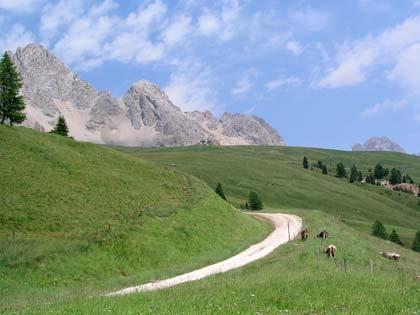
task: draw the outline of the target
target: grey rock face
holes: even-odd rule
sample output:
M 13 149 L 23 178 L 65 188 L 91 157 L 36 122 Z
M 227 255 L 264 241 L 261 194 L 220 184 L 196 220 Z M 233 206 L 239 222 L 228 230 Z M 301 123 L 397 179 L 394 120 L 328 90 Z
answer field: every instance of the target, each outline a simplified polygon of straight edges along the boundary
M 364 145 L 360 144 L 356 144 L 352 147 L 352 151 L 387 151 L 405 153 L 406 151 L 400 146 L 386 137 L 372 137 L 366 141 Z
M 22 94 L 25 100 L 27 119 L 23 125 L 42 131 L 48 131 L 53 128 L 59 114 L 64 116 L 69 127 L 70 135 L 78 140 L 102 143 L 136 146 L 177 146 L 198 144 L 203 141 L 225 145 L 249 144 L 260 145 L 284 145 L 283 141 L 276 131 L 261 119 L 254 116 L 234 114 L 224 114 L 221 119 L 217 119 L 209 112 L 199 112 L 185 113 L 172 103 L 168 97 L 157 85 L 147 81 L 139 81 L 133 84 L 122 99 L 118 99 L 108 92 L 99 92 L 72 72 L 63 62 L 40 45 L 32 44 L 19 49 L 14 53 L 9 52 L 23 80 Z

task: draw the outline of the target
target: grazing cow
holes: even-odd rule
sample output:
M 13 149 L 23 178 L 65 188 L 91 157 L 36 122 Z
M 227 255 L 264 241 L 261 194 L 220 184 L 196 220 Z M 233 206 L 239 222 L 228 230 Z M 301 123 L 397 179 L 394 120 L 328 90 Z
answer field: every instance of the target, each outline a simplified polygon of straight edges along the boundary
M 392 260 L 399 260 L 400 256 L 399 254 L 390 252 L 380 252 L 381 255 L 386 258 Z
M 309 236 L 309 233 L 308 228 L 306 228 L 302 230 L 301 233 L 301 239 L 303 240 L 307 240 Z
M 328 246 L 324 251 L 327 256 L 331 258 L 334 258 L 336 255 L 336 250 L 337 250 L 335 245 L 332 244 Z
M 416 276 L 416 280 L 419 281 L 420 281 L 420 275 L 418 276 Z
M 318 238 L 327 239 L 329 235 L 329 233 L 325 230 L 321 231 L 317 236 Z

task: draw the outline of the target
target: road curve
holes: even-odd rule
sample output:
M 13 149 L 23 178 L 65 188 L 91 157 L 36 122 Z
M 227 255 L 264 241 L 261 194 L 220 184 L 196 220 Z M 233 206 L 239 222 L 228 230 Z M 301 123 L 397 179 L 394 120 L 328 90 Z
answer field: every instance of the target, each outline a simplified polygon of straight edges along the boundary
M 296 237 L 300 231 L 302 226 L 302 219 L 294 215 L 275 213 L 250 213 L 251 215 L 261 217 L 269 220 L 275 227 L 274 231 L 266 238 L 262 241 L 250 247 L 244 251 L 230 258 L 212 265 L 181 275 L 172 278 L 144 284 L 123 289 L 105 294 L 105 296 L 114 296 L 125 295 L 140 292 L 144 292 L 153 291 L 174 286 L 180 284 L 198 280 L 215 274 L 222 273 L 241 267 L 266 256 L 281 245 Z

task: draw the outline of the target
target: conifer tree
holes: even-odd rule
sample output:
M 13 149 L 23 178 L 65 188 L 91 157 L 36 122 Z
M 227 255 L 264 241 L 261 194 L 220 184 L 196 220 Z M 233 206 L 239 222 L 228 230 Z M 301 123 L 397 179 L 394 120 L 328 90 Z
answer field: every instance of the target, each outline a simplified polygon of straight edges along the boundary
M 344 164 L 340 162 L 340 163 L 337 164 L 336 175 L 336 177 L 343 178 L 347 177 L 347 174 Z
M 304 169 L 308 169 L 309 167 L 309 163 L 307 158 L 306 155 L 303 159 L 303 165 Z
M 256 192 L 250 192 L 249 198 L 248 203 L 249 201 L 249 206 L 250 210 L 260 210 L 264 207 L 263 206 L 262 202 Z
M 420 252 L 420 231 L 417 231 L 414 238 L 412 246 L 412 250 L 417 251 L 415 252 Z
M 51 133 L 56 134 L 67 137 L 69 132 L 64 116 L 61 116 L 61 114 L 58 118 L 57 123 L 55 127 L 51 132 Z
M 216 187 L 215 191 L 222 199 L 227 200 L 226 195 L 225 197 L 224 191 L 221 184 L 219 182 Z
M 317 167 L 322 170 L 323 169 L 323 165 L 322 161 L 318 161 L 317 163 Z
M 398 176 L 398 172 L 394 167 L 391 171 L 390 177 L 389 181 L 391 185 L 395 185 L 399 184 Z
M 372 227 L 372 235 L 383 239 L 387 239 L 388 238 L 387 235 L 386 230 L 384 226 L 380 221 L 376 220 Z
M 356 166 L 354 164 L 351 169 L 350 176 L 350 180 L 349 178 L 350 183 L 352 183 L 358 180 L 358 171 Z
M 0 62 L 0 123 L 4 124 L 7 118 L 10 125 L 23 122 L 26 117 L 24 110 L 25 106 L 23 97 L 19 95 L 19 91 L 22 87 L 22 83 L 15 66 L 7 53 L 4 53 L 3 57 Z
M 328 170 L 326 165 L 323 165 L 322 168 L 322 174 L 327 175 L 328 175 Z
M 404 245 L 403 244 L 400 239 L 399 236 L 395 230 L 396 229 L 393 229 L 389 237 L 389 239 L 390 241 L 400 245 Z
M 376 179 L 380 180 L 383 179 L 384 175 L 384 170 L 383 166 L 379 163 L 375 166 L 374 173 L 374 175 Z

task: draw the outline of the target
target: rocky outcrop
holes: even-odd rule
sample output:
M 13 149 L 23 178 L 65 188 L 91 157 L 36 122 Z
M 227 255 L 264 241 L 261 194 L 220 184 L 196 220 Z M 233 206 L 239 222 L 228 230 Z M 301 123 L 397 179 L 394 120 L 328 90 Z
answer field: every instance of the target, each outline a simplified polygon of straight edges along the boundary
M 386 137 L 372 137 L 365 142 L 365 144 L 356 144 L 352 147 L 352 151 L 385 151 L 396 152 L 405 153 L 405 150 L 400 146 Z
M 40 45 L 31 44 L 10 54 L 23 80 L 22 94 L 25 100 L 27 119 L 23 125 L 42 131 L 51 130 L 60 114 L 64 116 L 69 127 L 71 136 L 79 140 L 100 143 L 136 146 L 177 146 L 198 144 L 203 141 L 225 145 L 284 145 L 283 140 L 274 129 L 258 117 L 238 114 L 225 114 L 218 120 L 209 112 L 199 112 L 185 113 L 175 106 L 159 86 L 147 81 L 139 81 L 133 84 L 122 99 L 115 98 L 111 93 L 97 91 L 71 71 L 62 61 Z

